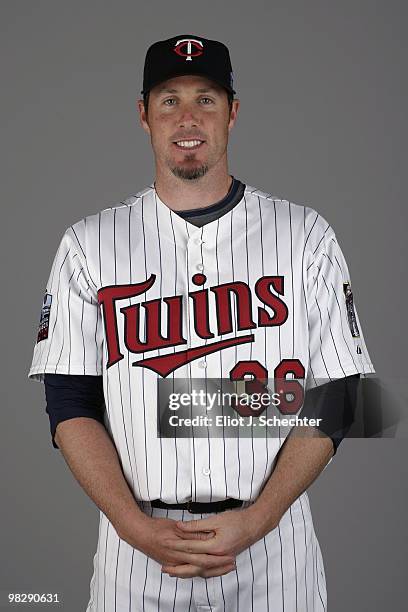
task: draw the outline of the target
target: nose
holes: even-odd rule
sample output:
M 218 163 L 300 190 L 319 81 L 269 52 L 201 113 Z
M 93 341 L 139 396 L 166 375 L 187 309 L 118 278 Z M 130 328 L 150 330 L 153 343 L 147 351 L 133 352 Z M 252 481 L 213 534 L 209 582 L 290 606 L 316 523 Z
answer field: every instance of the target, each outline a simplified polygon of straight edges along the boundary
M 184 103 L 186 104 L 180 105 L 180 112 L 178 122 L 180 127 L 187 127 L 185 126 L 191 127 L 198 126 L 199 122 L 196 111 L 193 110 L 193 105 L 188 103 Z

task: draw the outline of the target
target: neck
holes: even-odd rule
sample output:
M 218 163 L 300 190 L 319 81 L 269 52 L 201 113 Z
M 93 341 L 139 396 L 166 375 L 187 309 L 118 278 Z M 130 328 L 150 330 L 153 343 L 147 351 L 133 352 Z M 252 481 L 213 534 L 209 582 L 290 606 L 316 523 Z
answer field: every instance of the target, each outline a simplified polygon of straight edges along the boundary
M 232 176 L 228 174 L 227 167 L 225 171 L 216 173 L 211 170 L 201 177 L 194 180 L 187 180 L 176 177 L 169 171 L 166 173 L 157 172 L 154 183 L 155 189 L 161 201 L 173 210 L 188 210 L 196 208 L 202 208 L 216 203 L 226 196 L 232 184 Z

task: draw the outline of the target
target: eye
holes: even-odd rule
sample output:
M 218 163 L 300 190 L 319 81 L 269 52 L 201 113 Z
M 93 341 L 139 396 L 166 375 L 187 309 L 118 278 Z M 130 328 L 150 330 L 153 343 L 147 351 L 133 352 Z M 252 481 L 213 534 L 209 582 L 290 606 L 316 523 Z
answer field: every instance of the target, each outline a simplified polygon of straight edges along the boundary
M 214 102 L 209 98 L 207 97 L 203 97 L 203 98 L 200 99 L 202 100 L 206 100 L 210 101 L 210 103 Z
M 174 102 L 175 98 L 169 98 L 165 100 L 164 99 L 164 104 L 165 104 L 170 101 L 173 100 Z

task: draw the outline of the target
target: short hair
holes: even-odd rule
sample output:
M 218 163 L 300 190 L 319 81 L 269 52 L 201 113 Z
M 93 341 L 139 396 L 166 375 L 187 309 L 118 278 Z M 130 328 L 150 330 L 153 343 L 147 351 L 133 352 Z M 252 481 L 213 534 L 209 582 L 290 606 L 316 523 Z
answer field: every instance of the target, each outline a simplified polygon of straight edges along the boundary
M 149 96 L 150 92 L 148 92 L 143 94 L 143 99 L 146 115 L 148 114 L 148 110 Z M 229 110 L 230 114 L 231 113 L 233 98 L 234 100 L 234 94 L 227 90 L 226 89 L 227 93 Z

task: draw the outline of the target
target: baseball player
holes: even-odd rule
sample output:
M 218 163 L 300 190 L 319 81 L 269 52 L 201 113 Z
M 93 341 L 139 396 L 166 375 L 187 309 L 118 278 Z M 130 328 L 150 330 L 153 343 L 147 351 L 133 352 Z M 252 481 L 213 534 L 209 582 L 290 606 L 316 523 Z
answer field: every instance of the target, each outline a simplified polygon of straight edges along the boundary
M 342 435 L 326 435 L 316 427 L 279 429 L 279 435 L 196 435 L 192 426 L 190 436 L 158 436 L 158 389 L 166 380 L 174 389 L 180 381 L 303 379 L 306 391 L 341 379 L 347 382 L 374 372 L 353 298 L 348 267 L 332 227 L 314 208 L 276 197 L 239 180 L 228 172 L 227 149 L 229 133 L 236 121 L 238 109 L 229 52 L 223 43 L 188 34 L 153 43 L 145 56 L 142 99 L 138 101 L 141 125 L 150 138 L 155 159 L 155 180 L 133 195 L 74 223 L 64 231 L 49 275 L 29 377 L 45 383 L 53 444 L 61 450 L 75 477 L 100 510 L 99 532 L 87 612 L 136 611 L 235 611 L 314 612 L 327 610 L 326 582 L 322 555 L 314 527 L 306 488 L 331 461 Z

